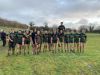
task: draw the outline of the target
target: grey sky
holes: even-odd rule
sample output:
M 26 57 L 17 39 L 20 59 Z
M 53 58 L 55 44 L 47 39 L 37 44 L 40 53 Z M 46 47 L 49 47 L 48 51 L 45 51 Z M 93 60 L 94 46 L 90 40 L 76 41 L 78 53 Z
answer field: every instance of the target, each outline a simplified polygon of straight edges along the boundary
M 64 23 L 77 22 L 81 20 L 82 19 L 86 19 L 91 22 L 98 22 L 99 24 L 100 16 L 100 0 L 0 0 L 0 17 L 10 20 L 12 20 L 19 21 L 19 22 L 28 24 L 30 21 L 34 21 L 36 24 L 37 25 L 41 25 L 45 22 L 48 21 L 50 26 L 54 24 L 59 24 L 60 21 L 64 21 Z

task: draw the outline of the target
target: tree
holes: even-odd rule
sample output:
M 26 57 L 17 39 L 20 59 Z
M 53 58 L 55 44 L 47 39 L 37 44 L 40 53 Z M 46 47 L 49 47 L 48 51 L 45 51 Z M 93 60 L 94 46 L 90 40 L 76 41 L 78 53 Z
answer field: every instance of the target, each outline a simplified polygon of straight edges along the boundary
M 85 30 L 87 33 L 88 31 L 88 26 L 84 25 L 81 25 L 79 28 L 80 31 Z
M 30 29 L 31 31 L 34 27 L 35 23 L 34 22 L 30 22 L 29 25 L 30 25 Z
M 49 30 L 48 23 L 46 22 L 44 22 L 44 30 Z
M 58 28 L 58 27 L 55 23 L 52 27 L 53 30 L 57 30 Z
M 89 32 L 93 32 L 94 28 L 95 28 L 95 24 L 91 23 L 90 23 L 88 27 L 89 27 Z

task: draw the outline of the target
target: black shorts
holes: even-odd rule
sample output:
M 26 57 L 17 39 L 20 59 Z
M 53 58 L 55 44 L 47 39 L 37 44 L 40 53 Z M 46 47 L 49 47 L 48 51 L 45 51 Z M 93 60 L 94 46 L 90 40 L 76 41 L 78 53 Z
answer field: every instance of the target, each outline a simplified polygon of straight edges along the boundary
M 57 40 L 53 40 L 53 43 L 57 43 Z
M 49 45 L 51 42 L 52 41 L 48 41 Z
M 82 43 L 86 43 L 86 41 L 82 40 L 79 41 Z
M 65 41 L 65 43 L 69 43 L 69 41 Z
M 9 48 L 15 48 L 16 44 L 17 43 L 9 42 Z
M 17 44 L 22 45 L 22 42 L 17 42 Z
M 33 44 L 35 44 L 35 40 L 32 40 Z
M 74 43 L 79 43 L 79 40 L 75 40 Z
M 48 43 L 48 41 L 43 41 L 43 43 Z
M 63 42 L 63 39 L 61 38 L 58 39 L 60 40 L 58 41 Z
M 26 40 L 25 43 L 26 44 L 30 44 L 30 41 Z

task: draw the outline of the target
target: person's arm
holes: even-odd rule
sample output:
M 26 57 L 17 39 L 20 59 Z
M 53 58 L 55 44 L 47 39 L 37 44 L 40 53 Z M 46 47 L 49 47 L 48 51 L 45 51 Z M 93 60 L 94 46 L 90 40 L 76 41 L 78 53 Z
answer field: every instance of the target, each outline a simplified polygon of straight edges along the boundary
M 34 41 L 35 39 L 35 44 L 37 44 L 37 40 L 36 42 L 37 37 L 36 39 L 37 36 L 35 36 Z
M 53 42 L 52 43 L 53 39 L 52 36 L 51 39 L 50 38 L 51 41 L 51 45 Z
M 31 43 L 29 44 L 33 45 L 32 38 L 32 33 L 30 36 L 30 41 Z
M 85 39 L 87 42 L 87 35 L 85 33 Z
M 25 35 L 23 35 L 22 40 L 22 45 L 24 45 L 25 39 Z
M 9 35 L 8 36 L 8 41 L 14 42 L 13 41 Z

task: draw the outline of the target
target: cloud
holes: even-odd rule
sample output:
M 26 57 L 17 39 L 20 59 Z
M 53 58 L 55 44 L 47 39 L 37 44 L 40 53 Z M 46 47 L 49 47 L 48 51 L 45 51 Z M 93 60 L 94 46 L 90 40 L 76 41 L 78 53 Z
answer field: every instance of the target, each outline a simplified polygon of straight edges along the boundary
M 96 17 L 100 18 L 98 15 L 100 15 L 99 12 L 100 14 L 100 0 L 0 0 L 0 16 L 4 18 L 11 19 L 9 20 L 14 20 L 24 23 L 28 24 L 31 21 L 33 21 L 38 25 L 42 24 L 41 25 L 46 21 L 50 23 L 50 25 L 55 24 L 53 23 L 59 24 L 58 22 L 62 21 L 66 22 L 75 21 L 79 20 L 83 18 L 98 18 Z

